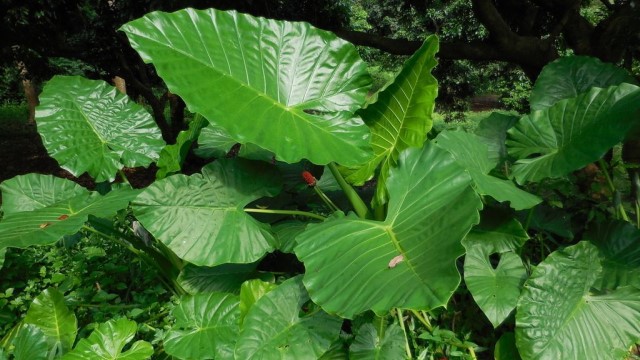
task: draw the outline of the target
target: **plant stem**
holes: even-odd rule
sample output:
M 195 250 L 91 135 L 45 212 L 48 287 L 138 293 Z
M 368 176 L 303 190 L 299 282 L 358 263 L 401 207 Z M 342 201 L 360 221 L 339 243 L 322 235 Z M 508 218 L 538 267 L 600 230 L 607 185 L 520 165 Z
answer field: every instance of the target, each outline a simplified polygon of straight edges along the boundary
M 433 328 L 428 319 L 426 316 L 424 316 L 418 312 L 413 310 L 411 310 L 411 313 L 426 327 L 429 332 L 433 332 Z
M 313 186 L 314 189 L 316 193 L 325 203 L 331 210 L 333 212 L 340 211 L 340 210 L 332 201 L 318 186 Z
M 353 188 L 345 181 L 335 163 L 329 163 L 328 166 L 332 174 L 337 181 L 340 186 L 352 205 L 357 215 L 361 218 L 370 218 L 370 211 L 364 202 Z
M 263 209 L 245 208 L 244 211 L 250 213 L 259 213 L 274 214 L 293 215 L 297 215 L 317 219 L 322 221 L 326 220 L 326 217 L 313 213 L 304 211 L 294 210 L 281 210 Z
M 398 317 L 399 324 L 403 332 L 405 341 L 405 348 L 407 356 L 408 359 L 412 359 L 412 355 L 408 339 L 407 334 L 402 315 L 402 313 L 401 309 L 397 308 L 395 309 Z
M 127 178 L 124 173 L 120 168 L 118 171 L 118 172 L 120 176 L 121 177 L 123 182 L 128 185 L 130 185 L 130 184 Z
M 614 204 L 616 210 L 625 221 L 629 222 L 629 219 L 623 206 L 621 202 L 615 201 L 616 195 L 619 196 L 618 192 L 607 169 L 607 165 L 601 157 L 598 162 L 602 172 L 604 175 L 612 195 L 614 199 L 614 203 L 617 202 L 617 204 Z

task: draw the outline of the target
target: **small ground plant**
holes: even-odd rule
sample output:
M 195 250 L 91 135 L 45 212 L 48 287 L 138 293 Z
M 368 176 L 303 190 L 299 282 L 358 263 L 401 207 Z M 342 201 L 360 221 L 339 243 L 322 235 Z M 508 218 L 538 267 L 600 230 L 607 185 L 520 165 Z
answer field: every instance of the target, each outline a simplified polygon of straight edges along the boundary
M 586 57 L 567 57 L 550 64 L 539 77 L 530 97 L 532 112 L 522 116 L 495 113 L 482 120 L 475 131 L 432 131 L 432 115 L 439 85 L 431 73 L 436 64 L 438 38 L 429 36 L 387 87 L 368 98 L 371 79 L 354 46 L 308 24 L 257 18 L 235 12 L 187 9 L 173 13 L 153 12 L 120 28 L 146 63 L 152 64 L 171 92 L 180 96 L 195 117 L 174 144 L 166 145 L 149 113 L 104 82 L 57 75 L 45 85 L 37 112 L 38 130 L 50 155 L 75 176 L 86 172 L 99 183 L 100 192 L 88 190 L 68 180 L 33 173 L 2 182 L 4 219 L 0 223 L 0 250 L 51 244 L 80 231 L 117 243 L 154 270 L 160 283 L 177 298 L 170 325 L 157 331 L 153 343 L 135 336 L 139 327 L 129 314 L 92 325 L 94 331 L 78 330 L 77 308 L 65 288 L 53 283 L 35 298 L 24 316 L 2 340 L 0 358 L 31 359 L 144 359 L 152 356 L 185 359 L 472 359 L 492 357 L 503 359 L 625 359 L 640 338 L 640 241 L 638 201 L 617 189 L 603 156 L 613 147 L 637 135 L 640 112 L 640 88 L 625 70 Z M 565 181 L 593 161 L 607 191 L 591 210 L 572 219 L 574 192 Z M 500 338 L 482 346 L 453 328 L 469 313 L 496 328 Z M 158 165 L 157 181 L 142 190 L 128 185 L 122 168 Z M 196 154 L 212 160 L 195 175 L 180 174 L 188 150 L 197 142 Z M 591 187 L 578 198 L 587 202 Z

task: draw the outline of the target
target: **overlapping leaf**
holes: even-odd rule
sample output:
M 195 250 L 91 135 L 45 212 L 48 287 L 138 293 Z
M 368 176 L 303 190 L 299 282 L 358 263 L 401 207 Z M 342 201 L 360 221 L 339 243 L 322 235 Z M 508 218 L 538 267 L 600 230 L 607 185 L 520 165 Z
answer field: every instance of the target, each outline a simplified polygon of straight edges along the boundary
M 157 162 L 158 170 L 155 178 L 160 179 L 164 178 L 170 174 L 175 173 L 180 171 L 188 153 L 192 145 L 198 138 L 203 128 L 208 125 L 208 121 L 198 114 L 189 124 L 187 130 L 180 131 L 177 137 L 175 144 L 165 146 L 161 151 Z
M 25 324 L 32 324 L 38 327 L 46 336 L 50 351 L 55 354 L 63 354 L 70 350 L 75 340 L 77 329 L 77 320 L 75 314 L 69 310 L 65 304 L 63 294 L 53 287 L 45 290 L 35 298 L 26 315 L 24 321 Z
M 530 105 L 532 110 L 542 110 L 550 107 L 557 102 L 561 100 L 575 97 L 580 94 L 586 92 L 593 87 L 605 88 L 623 83 L 636 84 L 636 79 L 624 69 L 608 63 L 603 63 L 599 59 L 585 56 L 566 56 L 546 65 L 537 79 L 530 96 Z
M 244 282 L 241 286 L 240 291 L 240 301 L 239 305 L 240 315 L 240 324 L 242 324 L 248 312 L 255 303 L 263 296 L 274 289 L 277 288 L 277 284 L 262 281 L 258 279 L 255 279 Z
M 39 133 L 48 152 L 65 169 L 78 177 L 86 171 L 99 182 L 114 180 L 116 172 L 123 167 L 147 166 L 158 159 L 160 151 L 164 145 L 160 131 L 149 113 L 140 106 L 130 101 L 115 88 L 102 81 L 87 80 L 81 77 L 56 76 L 46 84 L 40 97 L 40 104 L 36 109 L 36 119 Z
M 13 353 L 14 357 L 14 360 L 44 360 L 48 358 L 48 353 L 49 347 L 47 342 L 47 338 L 43 331 L 38 327 L 32 324 L 25 324 L 20 329 L 13 341 L 13 344 L 15 348 Z
M 386 182 L 390 169 L 396 165 L 400 152 L 409 147 L 421 147 L 426 139 L 426 135 L 432 127 L 432 114 L 437 94 L 437 82 L 431 73 L 436 64 L 435 55 L 438 50 L 438 39 L 434 36 L 430 36 L 425 41 L 421 48 L 405 63 L 402 69 L 391 84 L 378 94 L 377 101 L 359 112 L 366 124 L 371 128 L 373 149 L 375 157 L 358 170 L 348 176 L 347 180 L 353 183 L 360 184 L 374 176 L 377 168 L 381 165 L 380 174 L 377 179 L 376 202 L 382 204 L 387 203 Z
M 316 311 L 305 311 L 302 307 L 309 299 L 299 276 L 288 280 L 262 296 L 249 310 L 245 318 L 235 350 L 236 359 L 244 359 L 248 360 L 257 359 L 269 360 L 292 359 L 317 359 L 327 350 L 338 337 L 342 323 L 341 319 L 329 315 L 320 310 Z
M 544 110 L 535 111 L 521 119 L 514 127 L 509 130 L 507 143 L 509 154 L 519 159 L 513 167 L 513 175 L 518 183 L 522 183 L 563 176 L 601 158 L 610 148 L 623 140 L 625 136 L 635 125 L 640 112 L 640 88 L 633 85 L 624 84 L 604 89 L 595 88 L 574 98 L 562 100 Z
M 461 280 L 454 261 L 464 252 L 460 242 L 479 218 L 480 199 L 471 187 L 472 180 L 449 153 L 431 144 L 423 149 L 411 148 L 401 154 L 398 166 L 392 170 L 388 183 L 390 199 L 387 219 L 383 222 L 359 219 L 351 216 L 309 226 L 297 239 L 296 255 L 305 263 L 306 271 L 304 281 L 312 299 L 327 311 L 349 318 L 370 309 L 381 315 L 393 307 L 417 309 L 431 309 L 445 304 Z
M 64 236 L 76 233 L 88 219 L 89 215 L 93 215 L 97 217 L 111 217 L 119 210 L 126 208 L 131 200 L 136 197 L 140 191 L 125 187 L 110 192 L 104 196 L 72 185 L 70 181 L 60 180 L 48 175 L 31 174 L 9 180 L 3 184 L 3 195 L 5 190 L 9 191 L 10 204 L 14 204 L 18 201 L 25 201 L 19 205 L 12 205 L 7 207 L 8 214 L 0 221 L 0 248 L 11 247 L 17 247 L 22 248 L 33 245 L 42 245 L 54 243 Z M 31 186 L 35 191 L 30 191 Z
M 234 346 L 238 336 L 238 321 L 239 313 L 237 296 L 221 293 L 203 293 L 181 298 L 180 304 L 171 312 L 176 319 L 175 325 L 168 331 L 164 340 L 165 351 L 170 355 L 184 359 L 233 359 Z
M 383 337 L 379 334 L 374 325 L 370 323 L 366 323 L 358 330 L 355 338 L 349 349 L 349 358 L 354 360 L 401 359 L 406 356 L 404 346 L 404 334 L 401 328 L 395 324 L 390 325 L 384 332 Z
M 122 350 L 133 338 L 136 332 L 137 324 L 133 321 L 122 318 L 115 320 L 110 320 L 105 323 L 99 324 L 95 330 L 86 338 L 80 340 L 74 349 L 63 357 L 63 360 L 94 360 L 98 359 L 113 360 L 140 360 L 149 359 L 153 353 L 153 348 L 150 343 L 143 341 L 136 341 L 125 351 Z
M 543 200 L 516 187 L 512 181 L 500 179 L 488 174 L 498 163 L 489 159 L 487 146 L 481 141 L 479 137 L 472 134 L 460 131 L 444 131 L 434 140 L 437 145 L 451 153 L 461 167 L 468 171 L 474 183 L 474 187 L 479 194 L 484 195 L 488 195 L 501 202 L 505 201 L 509 201 L 512 208 L 519 210 L 530 208 L 536 205 Z
M 224 264 L 213 267 L 196 266 L 191 264 L 186 265 L 182 270 L 177 280 L 183 289 L 190 294 L 194 294 L 208 292 L 217 292 L 238 293 L 243 282 L 247 280 L 258 276 L 256 269 L 257 263 L 249 264 Z
M 515 115 L 496 112 L 494 112 L 482 119 L 478 124 L 474 132 L 485 145 L 487 145 L 489 151 L 488 159 L 492 162 L 499 163 L 505 160 L 507 156 L 507 151 L 505 143 L 507 136 L 507 130 L 516 124 L 520 117 Z
M 582 242 L 566 249 L 554 252 L 538 265 L 529 279 L 525 284 L 523 292 L 518 304 L 516 316 L 516 342 L 521 355 L 526 359 L 568 359 L 585 360 L 594 359 L 603 360 L 624 358 L 628 348 L 640 338 L 640 289 L 633 287 L 621 287 L 613 291 L 599 293 L 591 290 L 602 270 L 597 247 L 587 242 Z
M 239 159 L 221 159 L 204 167 L 201 174 L 196 174 L 191 176 L 175 175 L 156 182 L 147 188 L 136 198 L 133 207 L 136 217 L 155 238 L 161 241 L 183 259 L 200 266 L 214 266 L 226 263 L 250 263 L 259 260 L 264 254 L 272 249 L 273 237 L 268 230 L 268 226 L 259 222 L 242 210 L 250 202 L 264 196 L 272 196 L 278 193 L 280 189 L 279 175 L 272 166 L 265 163 Z
M 153 12 L 122 27 L 132 44 L 146 63 L 152 63 L 171 91 L 181 97 L 192 112 L 202 114 L 211 122 L 222 127 L 236 142 L 255 144 L 276 154 L 278 158 L 286 162 L 296 162 L 304 158 L 320 165 L 335 161 L 344 165 L 358 166 L 371 156 L 369 130 L 359 118 L 353 118 L 353 113 L 364 101 L 370 82 L 364 62 L 360 59 L 354 46 L 325 31 L 319 30 L 306 23 L 279 21 L 255 17 L 231 11 L 185 9 L 174 13 Z

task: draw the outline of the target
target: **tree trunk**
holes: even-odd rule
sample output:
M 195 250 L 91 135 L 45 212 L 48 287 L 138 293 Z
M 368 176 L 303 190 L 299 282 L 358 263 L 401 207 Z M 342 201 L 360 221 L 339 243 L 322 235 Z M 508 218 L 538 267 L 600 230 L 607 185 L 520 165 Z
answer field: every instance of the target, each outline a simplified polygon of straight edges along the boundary
M 35 108 L 39 105 L 39 101 L 37 91 L 35 87 L 29 77 L 28 71 L 24 63 L 20 61 L 16 64 L 20 72 L 20 76 L 25 95 L 27 102 L 29 115 L 28 119 L 28 123 L 35 123 Z

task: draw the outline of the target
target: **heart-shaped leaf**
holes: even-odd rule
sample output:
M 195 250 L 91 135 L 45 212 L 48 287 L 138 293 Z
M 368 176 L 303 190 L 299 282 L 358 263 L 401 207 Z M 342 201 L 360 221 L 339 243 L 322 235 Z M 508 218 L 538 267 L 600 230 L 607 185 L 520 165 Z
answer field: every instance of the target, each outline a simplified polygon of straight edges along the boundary
M 366 124 L 371 128 L 373 149 L 375 157 L 358 170 L 348 176 L 347 180 L 360 185 L 374 176 L 377 168 L 381 165 L 381 169 L 379 173 L 375 201 L 379 204 L 385 204 L 387 200 L 386 180 L 388 176 L 390 168 L 396 166 L 400 152 L 409 147 L 421 147 L 426 140 L 426 136 L 432 126 L 432 115 L 437 94 L 437 81 L 430 72 L 436 65 L 435 55 L 438 50 L 438 39 L 434 36 L 430 36 L 425 41 L 421 48 L 412 55 L 391 84 L 378 94 L 377 101 L 359 112 Z
M 10 206 L 9 211 L 0 223 L 0 248 L 11 247 L 23 248 L 33 245 L 44 245 L 54 243 L 64 236 L 76 233 L 88 219 L 89 215 L 100 217 L 111 217 L 118 211 L 127 207 L 129 203 L 140 191 L 125 187 L 110 192 L 103 196 L 95 192 L 90 192 L 84 189 L 69 185 L 67 181 L 59 180 L 49 175 L 31 174 L 9 180 L 3 184 L 3 196 L 5 188 L 9 190 L 10 203 L 14 205 L 15 201 L 24 200 L 23 206 Z M 30 185 L 35 190 L 31 193 L 28 189 Z
M 598 223 L 589 231 L 585 234 L 583 239 L 591 241 L 598 247 L 603 258 L 602 261 L 603 270 L 600 277 L 594 286 L 601 290 L 607 289 L 611 290 L 621 286 L 631 285 L 640 288 L 640 230 L 630 223 L 622 221 L 611 221 L 604 223 Z
M 333 341 L 338 338 L 342 323 L 341 319 L 327 314 L 320 310 L 311 311 L 302 307 L 309 299 L 299 276 L 284 282 L 275 289 L 263 295 L 249 310 L 244 320 L 235 351 L 236 359 L 262 359 L 266 360 L 275 359 L 316 359 L 329 349 Z
M 36 118 L 38 129 L 48 153 L 65 169 L 77 176 L 87 171 L 98 182 L 114 180 L 116 172 L 124 167 L 147 166 L 158 159 L 160 151 L 165 144 L 159 130 L 150 114 L 142 107 L 132 102 L 115 88 L 102 81 L 90 80 L 75 76 L 54 76 L 45 86 L 39 98 L 41 103 L 36 109 Z
M 279 175 L 273 166 L 262 162 L 239 159 L 221 159 L 204 167 L 201 174 L 196 174 L 191 176 L 175 175 L 156 182 L 144 190 L 136 199 L 133 205 L 134 214 L 143 225 L 154 237 L 162 242 L 183 259 L 199 266 L 213 266 L 229 263 L 251 263 L 260 259 L 264 254 L 272 249 L 273 237 L 269 231 L 268 226 L 257 221 L 243 210 L 248 203 L 264 196 L 272 196 L 278 193 L 280 189 Z
M 501 202 L 509 201 L 512 208 L 516 210 L 528 209 L 536 205 L 543 200 L 516 187 L 511 181 L 500 179 L 488 174 L 497 164 L 497 162 L 491 161 L 488 155 L 488 147 L 475 135 L 460 131 L 443 131 L 438 135 L 434 141 L 440 147 L 450 152 L 462 168 L 469 172 L 475 186 L 476 191 L 481 195 L 488 195 Z
M 516 317 L 516 340 L 521 356 L 526 359 L 572 359 L 581 360 L 596 359 L 601 360 L 625 358 L 628 348 L 640 338 L 640 289 L 633 287 L 621 287 L 613 291 L 598 293 L 591 290 L 602 269 L 600 262 L 598 249 L 590 243 L 584 241 L 575 245 L 553 253 L 538 265 L 524 287 L 522 295 L 518 303 Z
M 405 337 L 401 328 L 397 324 L 392 324 L 384 331 L 384 335 L 380 336 L 374 325 L 370 323 L 366 323 L 360 327 L 354 340 L 349 349 L 349 359 L 357 360 L 396 359 L 401 359 L 406 356 L 404 347 L 405 341 Z
M 180 303 L 172 312 L 177 322 L 166 334 L 164 342 L 165 351 L 170 355 L 185 359 L 232 359 L 234 346 L 238 337 L 238 323 L 239 313 L 237 296 L 221 293 L 204 293 L 182 297 Z
M 640 114 L 640 87 L 627 84 L 604 89 L 595 88 L 574 98 L 562 100 L 547 109 L 536 111 L 522 118 L 514 127 L 509 130 L 507 143 L 509 154 L 519 159 L 513 167 L 513 175 L 519 184 L 531 181 L 536 182 L 546 178 L 555 178 L 563 176 L 601 158 L 608 150 L 624 139 L 626 135 L 635 125 Z
M 423 149 L 409 148 L 400 155 L 398 166 L 392 169 L 387 185 L 390 197 L 388 212 L 385 222 L 360 219 L 350 216 L 310 225 L 297 238 L 296 254 L 304 262 L 306 270 L 304 281 L 312 299 L 327 311 L 349 318 L 370 309 L 379 314 L 384 314 L 394 307 L 417 309 L 430 309 L 445 305 L 461 280 L 455 262 L 464 252 L 460 242 L 479 218 L 478 211 L 482 206 L 479 197 L 471 187 L 471 178 L 449 153 L 433 145 L 428 145 Z
M 24 324 L 20 329 L 13 341 L 14 349 L 13 355 L 15 360 L 43 360 L 47 359 L 49 347 L 47 341 L 47 337 L 40 328 L 32 324 Z
M 86 338 L 80 340 L 74 349 L 63 357 L 63 360 L 93 360 L 98 359 L 121 360 L 140 360 L 149 359 L 153 353 L 153 348 L 150 343 L 143 341 L 135 341 L 125 352 L 123 349 L 133 338 L 137 329 L 137 324 L 133 321 L 122 318 L 115 320 L 110 320 L 105 323 L 99 324 L 95 330 Z
M 579 94 L 586 92 L 593 87 L 605 88 L 623 83 L 636 84 L 636 79 L 624 69 L 609 63 L 604 63 L 596 58 L 584 56 L 566 56 L 558 59 L 545 66 L 538 77 L 530 95 L 530 105 L 532 110 L 542 110 L 550 107 L 560 100 L 575 97 Z
M 171 91 L 183 98 L 190 111 L 201 114 L 213 124 L 220 126 L 238 143 L 252 143 L 275 153 L 280 160 L 292 163 L 305 158 L 317 164 L 325 164 L 333 161 L 346 165 L 358 166 L 370 157 L 369 130 L 359 118 L 353 118 L 353 113 L 363 103 L 370 84 L 370 77 L 354 46 L 328 32 L 317 29 L 307 23 L 280 21 L 254 17 L 232 11 L 186 9 L 172 13 L 154 12 L 121 27 L 134 47 L 146 63 L 152 63 Z
M 34 299 L 24 319 L 24 324 L 32 324 L 38 327 L 46 336 L 50 351 L 55 354 L 63 354 L 69 351 L 74 343 L 77 331 L 77 320 L 75 314 L 68 309 L 65 303 L 63 294 L 53 287 L 45 290 Z

